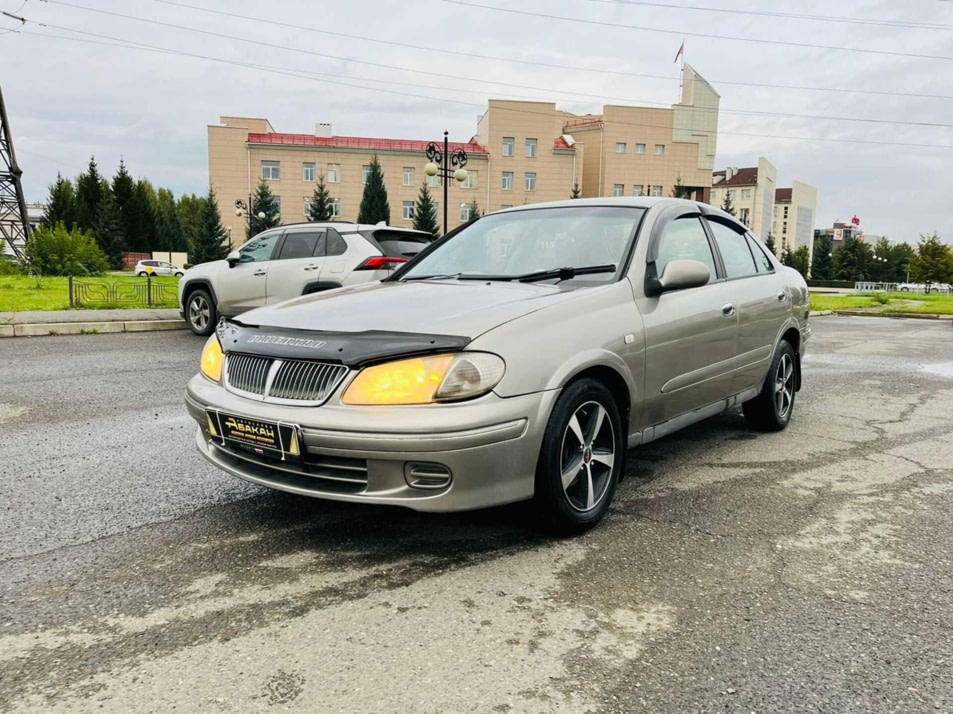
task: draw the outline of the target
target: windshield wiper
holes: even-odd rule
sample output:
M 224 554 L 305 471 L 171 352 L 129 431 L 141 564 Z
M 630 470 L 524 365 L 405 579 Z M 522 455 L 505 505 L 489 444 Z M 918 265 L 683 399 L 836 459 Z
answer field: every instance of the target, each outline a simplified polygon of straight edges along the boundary
M 407 282 L 408 281 L 429 280 L 448 279 L 454 279 L 458 278 L 462 275 L 459 273 L 455 274 L 448 274 L 442 275 L 438 274 L 434 275 L 429 275 L 409 276 L 401 279 L 401 281 Z
M 613 264 L 578 267 L 565 267 L 536 271 L 519 275 L 471 275 L 461 274 L 454 277 L 463 280 L 515 281 L 522 282 L 530 282 L 553 279 L 568 280 L 580 275 L 616 272 L 617 266 Z

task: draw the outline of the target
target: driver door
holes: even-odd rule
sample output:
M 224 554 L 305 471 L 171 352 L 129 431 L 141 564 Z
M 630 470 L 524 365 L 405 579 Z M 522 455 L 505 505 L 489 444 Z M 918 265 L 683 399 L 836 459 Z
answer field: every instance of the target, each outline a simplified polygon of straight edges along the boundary
M 282 234 L 281 229 L 262 235 L 248 242 L 239 249 L 240 259 L 237 264 L 225 268 L 220 276 L 217 295 L 219 311 L 223 314 L 233 316 L 265 304 L 267 279 L 272 257 Z

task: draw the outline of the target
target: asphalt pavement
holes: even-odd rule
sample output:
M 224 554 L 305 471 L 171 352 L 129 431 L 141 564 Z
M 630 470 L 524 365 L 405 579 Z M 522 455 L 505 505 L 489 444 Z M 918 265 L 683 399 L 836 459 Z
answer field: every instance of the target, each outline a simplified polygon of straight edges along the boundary
M 0 342 L 0 711 L 189 712 L 951 712 L 953 703 L 953 329 L 930 321 L 834 316 L 813 319 L 814 333 L 791 425 L 780 434 L 755 435 L 733 411 L 630 453 L 628 472 L 605 524 L 581 538 L 549 541 L 526 526 L 523 507 L 439 516 L 302 499 L 246 485 L 206 466 L 193 450 L 193 428 L 182 403 L 185 382 L 195 372 L 203 340 L 182 332 L 60 337 Z

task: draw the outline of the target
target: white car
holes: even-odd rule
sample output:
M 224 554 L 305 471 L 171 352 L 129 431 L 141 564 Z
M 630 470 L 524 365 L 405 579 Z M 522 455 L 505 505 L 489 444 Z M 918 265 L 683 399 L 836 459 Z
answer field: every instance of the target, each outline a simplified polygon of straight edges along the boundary
M 186 273 L 185 269 L 168 262 L 157 260 L 139 260 L 134 268 L 134 272 L 137 276 L 144 277 L 149 275 L 156 276 L 172 276 L 181 277 Z
M 188 270 L 177 288 L 181 312 L 193 334 L 205 336 L 211 334 L 220 317 L 232 317 L 252 309 L 281 302 L 302 295 L 379 280 L 389 276 L 392 270 L 417 254 L 435 239 L 430 233 L 382 225 L 368 225 L 343 222 L 287 224 L 264 231 L 227 256 L 226 260 L 203 263 Z

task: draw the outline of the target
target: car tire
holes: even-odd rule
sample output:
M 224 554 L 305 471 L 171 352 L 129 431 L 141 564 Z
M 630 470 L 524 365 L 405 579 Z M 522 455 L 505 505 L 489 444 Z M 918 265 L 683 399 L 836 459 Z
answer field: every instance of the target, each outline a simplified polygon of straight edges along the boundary
M 180 271 L 174 273 L 174 276 L 180 278 L 184 276 L 184 273 Z
M 535 474 L 534 510 L 541 527 L 548 532 L 558 535 L 571 535 L 583 532 L 595 526 L 607 511 L 625 464 L 625 439 L 622 422 L 616 402 L 607 388 L 595 379 L 584 378 L 567 386 L 556 402 L 545 431 Z
M 218 316 L 214 301 L 205 289 L 197 289 L 189 293 L 186 301 L 184 313 L 188 327 L 195 334 L 199 336 L 208 336 L 213 332 L 216 326 Z
M 146 277 L 147 275 L 148 274 L 144 271 L 140 271 L 137 275 L 140 277 Z
M 780 431 L 787 427 L 793 412 L 796 395 L 796 352 L 788 340 L 782 340 L 779 344 L 764 382 L 759 396 L 743 404 L 742 409 L 749 428 L 759 431 L 769 432 Z

